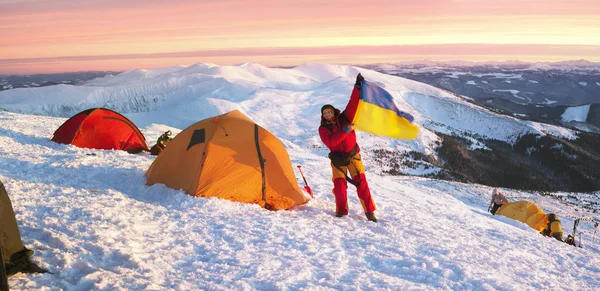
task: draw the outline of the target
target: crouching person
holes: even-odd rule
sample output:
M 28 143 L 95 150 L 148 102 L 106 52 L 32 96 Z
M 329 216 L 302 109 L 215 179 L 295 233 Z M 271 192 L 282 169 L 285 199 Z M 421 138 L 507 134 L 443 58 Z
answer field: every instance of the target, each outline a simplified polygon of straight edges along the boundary
M 153 155 L 157 155 L 161 153 L 166 147 L 168 143 L 172 140 L 171 136 L 172 134 L 170 130 L 169 130 L 164 133 L 157 139 L 157 143 L 151 148 L 150 153 Z
M 489 205 L 488 210 L 494 215 L 501 206 L 509 202 L 506 196 L 501 193 L 498 189 L 494 188 L 492 192 L 492 198 Z
M 548 222 L 546 226 L 541 232 L 542 234 L 546 236 L 553 237 L 558 240 L 563 242 L 562 238 L 563 234 L 561 223 L 557 216 L 554 214 L 548 214 Z

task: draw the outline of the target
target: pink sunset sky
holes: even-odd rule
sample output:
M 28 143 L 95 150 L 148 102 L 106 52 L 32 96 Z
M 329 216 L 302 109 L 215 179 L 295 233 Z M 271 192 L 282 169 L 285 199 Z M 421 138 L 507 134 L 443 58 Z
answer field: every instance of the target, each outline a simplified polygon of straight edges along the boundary
M 366 0 L 362 1 L 346 0 L 171 0 L 0 0 L 0 74 L 25 74 L 93 70 L 120 70 L 162 67 L 208 62 L 225 65 L 247 62 L 254 62 L 267 66 L 291 66 L 309 62 L 345 64 L 386 63 L 415 60 L 452 60 L 485 61 L 519 60 L 524 61 L 558 61 L 579 59 L 600 62 L 600 0 Z

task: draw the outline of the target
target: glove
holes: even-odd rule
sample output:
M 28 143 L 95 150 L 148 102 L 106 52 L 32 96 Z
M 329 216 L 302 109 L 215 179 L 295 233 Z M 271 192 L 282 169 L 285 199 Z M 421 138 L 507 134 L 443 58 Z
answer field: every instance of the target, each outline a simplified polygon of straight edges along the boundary
M 355 125 L 351 124 L 347 126 L 342 129 L 348 134 L 350 134 L 351 131 L 354 130 L 354 126 Z
M 356 79 L 355 87 L 356 86 L 360 88 L 362 84 L 362 80 L 363 81 L 365 80 L 363 76 L 359 73 Z

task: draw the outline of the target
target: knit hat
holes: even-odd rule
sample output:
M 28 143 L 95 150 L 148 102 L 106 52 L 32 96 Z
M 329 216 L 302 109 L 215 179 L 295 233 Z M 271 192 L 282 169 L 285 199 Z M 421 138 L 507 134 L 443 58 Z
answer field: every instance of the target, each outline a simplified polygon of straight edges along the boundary
M 323 111 L 328 108 L 330 108 L 335 111 L 335 107 L 331 106 L 333 105 L 327 104 L 321 107 L 321 114 L 323 114 Z

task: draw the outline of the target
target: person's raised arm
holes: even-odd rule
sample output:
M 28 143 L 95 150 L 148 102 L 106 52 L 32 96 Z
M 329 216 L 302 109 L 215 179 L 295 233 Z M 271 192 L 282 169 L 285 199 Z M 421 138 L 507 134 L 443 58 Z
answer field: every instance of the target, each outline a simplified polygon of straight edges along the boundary
M 364 77 L 359 73 L 356 79 L 356 83 L 355 84 L 348 103 L 343 113 L 348 119 L 351 124 L 355 116 L 358 106 L 360 96 L 360 92 L 362 85 L 364 81 Z

